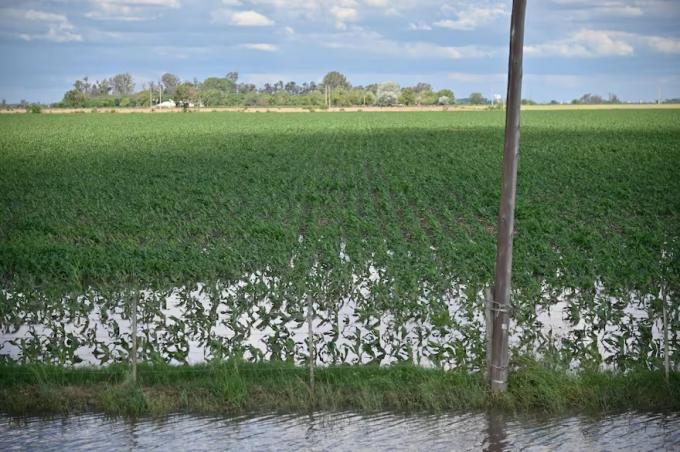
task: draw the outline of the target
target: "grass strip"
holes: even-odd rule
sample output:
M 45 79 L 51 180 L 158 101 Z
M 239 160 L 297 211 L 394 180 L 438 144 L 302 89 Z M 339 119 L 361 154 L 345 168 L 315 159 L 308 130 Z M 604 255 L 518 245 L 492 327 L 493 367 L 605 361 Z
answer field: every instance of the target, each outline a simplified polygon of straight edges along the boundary
M 667 384 L 662 372 L 639 369 L 625 373 L 585 370 L 576 373 L 548 368 L 529 359 L 511 373 L 508 392 L 500 397 L 491 394 L 481 374 L 462 371 L 447 371 L 399 364 L 387 367 L 369 366 L 336 366 L 317 369 L 314 394 L 308 384 L 306 368 L 278 362 L 250 363 L 233 361 L 192 366 L 142 365 L 138 368 L 138 381 L 136 385 L 129 383 L 127 366 L 119 365 L 102 368 L 64 368 L 46 365 L 0 364 L 0 411 L 12 415 L 43 415 L 97 412 L 123 417 L 158 416 L 179 412 L 199 414 L 234 414 L 264 412 L 305 412 L 311 410 L 337 410 L 417 412 L 433 412 L 495 408 L 515 412 L 542 412 L 556 414 L 575 411 L 597 413 L 631 409 L 650 411 L 680 410 L 680 373 L 672 373 Z

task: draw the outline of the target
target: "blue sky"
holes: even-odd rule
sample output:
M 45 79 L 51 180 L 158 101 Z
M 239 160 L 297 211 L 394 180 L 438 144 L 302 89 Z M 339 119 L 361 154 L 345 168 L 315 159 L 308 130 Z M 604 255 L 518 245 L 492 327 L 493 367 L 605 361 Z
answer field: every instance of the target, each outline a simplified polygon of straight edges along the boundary
M 59 100 L 75 79 L 87 76 L 93 81 L 121 72 L 131 72 L 139 89 L 145 81 L 157 80 L 163 72 L 172 72 L 187 80 L 238 71 L 242 80 L 259 84 L 278 80 L 319 81 L 326 72 L 336 69 L 346 74 L 354 85 L 393 80 L 405 86 L 427 81 L 437 88 L 452 88 L 458 97 L 465 97 L 474 90 L 489 95 L 504 93 L 511 1 L 337 0 L 0 0 L 0 96 L 9 102 L 28 101 L 52 102 Z M 622 99 L 632 101 L 655 99 L 660 91 L 663 98 L 680 96 L 680 0 L 528 0 L 525 43 L 524 96 L 541 101 L 553 99 L 568 101 L 587 92 L 602 94 L 615 93 Z

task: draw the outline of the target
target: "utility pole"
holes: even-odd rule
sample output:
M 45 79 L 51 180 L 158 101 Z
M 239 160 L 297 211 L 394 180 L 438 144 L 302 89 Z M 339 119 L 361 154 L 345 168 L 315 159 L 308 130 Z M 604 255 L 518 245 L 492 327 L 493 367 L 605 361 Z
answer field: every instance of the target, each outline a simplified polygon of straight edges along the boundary
M 526 0 L 513 0 L 511 23 L 506 116 L 501 195 L 498 223 L 495 286 L 492 294 L 491 309 L 492 334 L 491 343 L 491 360 L 489 368 L 490 385 L 493 393 L 504 392 L 507 388 L 508 364 L 508 337 L 509 329 L 513 239 L 517 173 L 519 150 L 523 47 Z

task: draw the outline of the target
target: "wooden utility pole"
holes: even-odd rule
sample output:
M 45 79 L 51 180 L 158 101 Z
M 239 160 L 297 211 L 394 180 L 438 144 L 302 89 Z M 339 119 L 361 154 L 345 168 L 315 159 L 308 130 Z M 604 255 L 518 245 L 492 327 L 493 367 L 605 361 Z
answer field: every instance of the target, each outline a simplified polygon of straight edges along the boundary
M 498 221 L 496 267 L 494 291 L 491 303 L 492 331 L 492 340 L 491 361 L 489 368 L 490 385 L 493 392 L 504 392 L 507 388 L 508 360 L 508 339 L 512 265 L 512 258 L 516 185 L 519 150 L 523 47 L 526 0 L 513 0 L 511 23 L 509 65 L 507 95 L 507 103 L 500 208 Z

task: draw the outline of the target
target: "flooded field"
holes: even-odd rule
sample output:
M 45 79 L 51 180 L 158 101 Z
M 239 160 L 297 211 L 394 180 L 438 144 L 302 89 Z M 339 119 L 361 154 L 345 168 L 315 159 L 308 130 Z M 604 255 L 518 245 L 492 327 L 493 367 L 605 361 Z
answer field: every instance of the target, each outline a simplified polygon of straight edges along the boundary
M 387 450 L 474 451 L 528 450 L 575 451 L 624 450 L 648 451 L 677 450 L 680 446 L 680 418 L 679 414 L 626 413 L 597 418 L 574 416 L 552 418 L 530 417 L 515 417 L 494 413 L 433 415 L 410 415 L 388 414 L 362 415 L 351 412 L 329 413 L 320 412 L 309 415 L 274 415 L 254 417 L 220 418 L 216 417 L 172 416 L 164 420 L 143 420 L 132 421 L 114 420 L 94 415 L 47 419 L 32 418 L 20 419 L 0 417 L 0 449 L 7 451 L 16 450 L 217 450 L 265 451 L 270 450 Z

